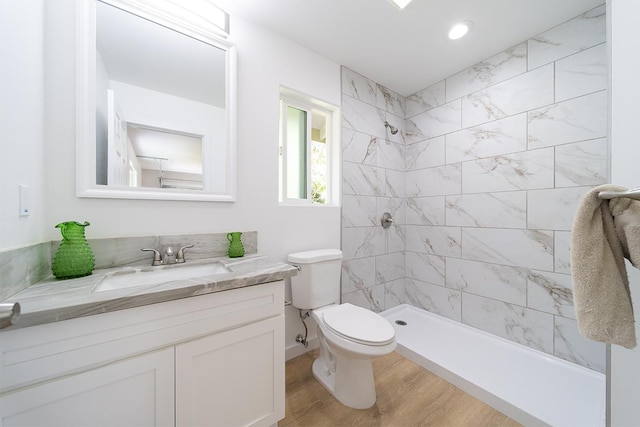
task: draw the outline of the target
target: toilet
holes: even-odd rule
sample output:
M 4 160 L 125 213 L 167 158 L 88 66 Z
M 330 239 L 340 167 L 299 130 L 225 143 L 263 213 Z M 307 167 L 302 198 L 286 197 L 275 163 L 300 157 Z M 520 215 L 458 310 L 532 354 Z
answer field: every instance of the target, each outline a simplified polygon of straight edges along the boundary
M 396 347 L 395 331 L 389 322 L 377 313 L 348 303 L 340 304 L 340 280 L 342 257 L 342 251 L 335 249 L 323 249 L 289 254 L 288 261 L 299 269 L 299 273 L 291 279 L 292 295 L 292 305 L 300 309 L 309 310 L 318 327 L 317 331 L 320 349 L 319 357 L 314 361 L 312 370 L 315 378 L 327 388 L 336 399 L 348 407 L 359 409 L 367 409 L 376 403 L 376 394 L 372 363 L 373 358 L 391 353 Z

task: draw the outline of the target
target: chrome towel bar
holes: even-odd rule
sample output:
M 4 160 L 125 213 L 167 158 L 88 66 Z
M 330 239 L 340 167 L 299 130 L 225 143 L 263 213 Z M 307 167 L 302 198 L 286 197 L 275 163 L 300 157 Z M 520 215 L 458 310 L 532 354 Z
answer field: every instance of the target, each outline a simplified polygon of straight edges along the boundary
M 603 191 L 598 194 L 599 198 L 602 199 L 625 198 L 629 198 L 637 200 L 640 200 L 640 187 L 637 187 L 624 191 L 617 192 L 613 191 Z

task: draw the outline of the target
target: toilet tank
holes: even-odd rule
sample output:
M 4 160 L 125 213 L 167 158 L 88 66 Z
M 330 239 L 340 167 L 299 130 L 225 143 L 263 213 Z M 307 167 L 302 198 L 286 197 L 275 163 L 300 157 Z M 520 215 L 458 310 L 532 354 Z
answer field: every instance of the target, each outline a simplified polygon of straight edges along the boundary
M 288 256 L 288 262 L 299 267 L 299 273 L 291 278 L 292 296 L 292 305 L 301 309 L 312 309 L 340 302 L 340 281 L 342 257 L 342 251 L 335 249 L 323 249 L 303 252 L 293 253 Z

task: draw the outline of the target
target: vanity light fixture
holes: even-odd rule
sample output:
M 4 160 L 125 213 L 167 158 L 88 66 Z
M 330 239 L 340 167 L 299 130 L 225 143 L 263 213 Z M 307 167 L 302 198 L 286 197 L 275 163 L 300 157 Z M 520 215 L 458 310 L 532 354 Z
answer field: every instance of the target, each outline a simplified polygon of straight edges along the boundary
M 388 0 L 392 3 L 400 10 L 404 9 L 412 0 Z
M 454 40 L 460 39 L 466 35 L 471 29 L 473 25 L 471 21 L 460 21 L 452 26 L 449 31 L 448 34 L 449 39 Z

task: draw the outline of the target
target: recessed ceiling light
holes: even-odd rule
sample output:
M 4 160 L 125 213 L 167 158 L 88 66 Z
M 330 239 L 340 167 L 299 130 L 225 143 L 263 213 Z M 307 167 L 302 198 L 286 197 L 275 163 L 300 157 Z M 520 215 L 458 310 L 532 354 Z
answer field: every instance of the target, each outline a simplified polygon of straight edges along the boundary
M 462 21 L 453 25 L 450 29 L 448 35 L 449 39 L 454 40 L 459 39 L 463 37 L 469 32 L 472 27 L 472 23 L 469 21 Z
M 401 10 L 409 4 L 412 0 L 388 0 Z

